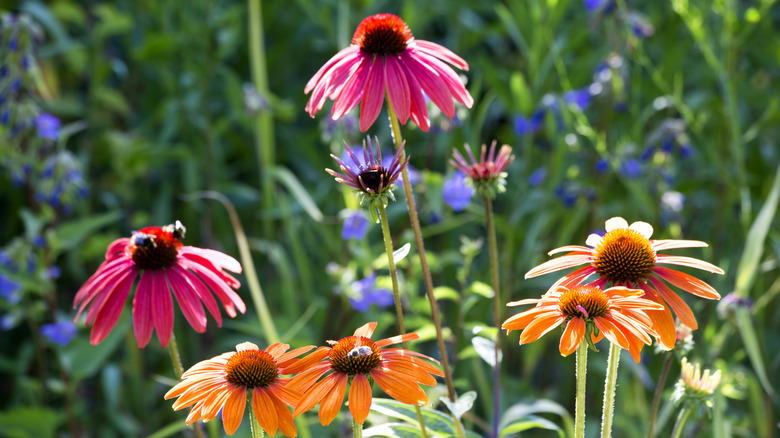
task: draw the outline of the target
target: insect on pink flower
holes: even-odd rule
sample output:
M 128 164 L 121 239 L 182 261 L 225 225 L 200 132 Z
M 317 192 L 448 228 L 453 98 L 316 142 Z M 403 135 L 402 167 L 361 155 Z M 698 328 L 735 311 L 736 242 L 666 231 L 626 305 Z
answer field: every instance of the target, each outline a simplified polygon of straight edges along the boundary
M 469 108 L 473 106 L 473 99 L 455 72 L 447 63 L 451 64 L 462 70 L 468 70 L 468 63 L 449 50 L 433 42 L 415 39 L 405 22 L 393 14 L 377 14 L 364 19 L 357 28 L 350 46 L 337 53 L 310 79 L 305 88 L 305 93 L 312 93 L 305 110 L 313 117 L 323 106 L 327 99 L 334 100 L 331 116 L 335 121 L 361 103 L 359 122 L 361 131 L 366 132 L 377 118 L 387 95 L 400 123 L 405 124 L 409 118 L 423 130 L 427 132 L 430 126 L 427 106 L 423 93 L 448 117 L 452 118 L 455 114 L 453 99 Z
M 80 306 L 75 321 L 88 306 L 86 324 L 92 326 L 90 341 L 94 346 L 103 341 L 116 324 L 135 281 L 139 277 L 133 300 L 133 316 L 134 332 L 139 348 L 146 347 L 155 329 L 163 347 L 167 346 L 173 330 L 174 312 L 171 291 L 179 304 L 185 318 L 197 332 L 205 332 L 207 321 L 205 307 L 221 327 L 222 319 L 219 307 L 212 294 L 216 295 L 230 317 L 246 311 L 246 305 L 234 290 L 241 284 L 224 270 L 239 273 L 243 270 L 237 260 L 219 251 L 181 245 L 186 230 L 180 221 L 164 227 L 147 227 L 133 233 L 131 238 L 120 238 L 111 243 L 107 249 L 104 262 L 79 290 L 74 298 L 74 307 Z

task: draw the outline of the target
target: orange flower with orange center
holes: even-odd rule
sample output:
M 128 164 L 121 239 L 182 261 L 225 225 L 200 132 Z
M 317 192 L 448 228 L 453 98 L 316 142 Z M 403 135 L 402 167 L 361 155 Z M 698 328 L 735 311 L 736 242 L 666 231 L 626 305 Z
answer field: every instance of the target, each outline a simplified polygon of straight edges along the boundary
M 430 357 L 408 350 L 385 347 L 419 338 L 417 334 L 411 333 L 375 341 L 370 339 L 378 323 L 372 322 L 357 329 L 353 335 L 337 341 L 329 341 L 333 347 L 320 349 L 310 356 L 321 355 L 322 361 L 293 377 L 289 387 L 304 393 L 294 410 L 294 417 L 320 404 L 319 417 L 322 425 L 328 426 L 337 415 L 342 405 L 347 388 L 349 386 L 348 405 L 355 422 L 362 424 L 368 415 L 372 401 L 372 386 L 370 381 L 375 382 L 385 393 L 401 402 L 414 405 L 424 405 L 428 399 L 426 394 L 417 384 L 436 385 L 436 379 L 431 375 L 444 376 L 440 370 L 424 360 L 436 361 Z
M 587 285 L 602 287 L 606 285 L 634 287 L 644 290 L 644 297 L 662 305 L 665 309 L 648 311 L 660 343 L 669 350 L 674 347 L 676 336 L 673 312 L 683 324 L 695 330 L 698 326 L 693 313 L 685 301 L 668 286 L 666 282 L 695 295 L 708 299 L 720 299 L 720 295 L 712 286 L 688 274 L 662 266 L 668 264 L 695 268 L 723 275 L 723 270 L 710 263 L 690 257 L 660 254 L 657 251 L 680 248 L 708 247 L 705 242 L 690 240 L 651 240 L 653 229 L 649 223 L 635 222 L 630 225 L 621 217 L 614 217 L 606 221 L 606 235 L 591 234 L 586 241 L 587 246 L 569 245 L 550 251 L 549 255 L 564 252 L 568 254 L 546 262 L 530 270 L 524 277 L 529 278 L 548 273 L 587 264 L 561 278 L 554 286 L 564 286 L 569 287 L 582 284 L 594 273 L 600 277 Z
M 621 287 L 614 287 L 604 290 L 597 287 L 585 286 L 568 287 L 556 286 L 538 299 L 528 299 L 507 303 L 508 306 L 536 304 L 534 308 L 513 316 L 506 320 L 501 327 L 509 332 L 513 330 L 523 330 L 520 339 L 520 345 L 535 341 L 542 336 L 565 322 L 566 326 L 560 341 L 559 350 L 563 356 L 568 356 L 578 348 L 589 333 L 594 344 L 605 337 L 612 343 L 629 351 L 638 363 L 642 346 L 652 342 L 650 335 L 656 335 L 652 327 L 652 323 L 646 312 L 650 310 L 663 310 L 663 306 L 652 301 L 641 298 L 643 291 Z
M 183 373 L 181 382 L 166 393 L 165 399 L 180 397 L 172 406 L 176 410 L 195 405 L 185 421 L 188 425 L 200 419 L 205 422 L 214 419 L 221 408 L 224 431 L 231 436 L 238 428 L 242 420 L 247 401 L 247 393 L 251 394 L 251 405 L 258 422 L 266 433 L 273 435 L 279 430 L 288 437 L 297 437 L 292 415 L 286 405 L 294 406 L 301 397 L 300 393 L 289 387 L 290 378 L 280 378 L 279 375 L 296 373 L 317 362 L 321 358 L 312 354 L 300 360 L 296 357 L 312 350 L 313 346 L 299 348 L 288 352 L 289 345 L 277 343 L 271 345 L 263 352 L 254 343 L 246 342 L 236 346 L 236 350 L 199 363 Z

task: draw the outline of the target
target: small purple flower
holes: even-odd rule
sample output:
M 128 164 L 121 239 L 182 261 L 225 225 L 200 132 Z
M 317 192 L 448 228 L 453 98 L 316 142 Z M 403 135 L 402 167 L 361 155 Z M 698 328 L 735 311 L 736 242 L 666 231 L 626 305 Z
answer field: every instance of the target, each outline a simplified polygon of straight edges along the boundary
M 455 171 L 450 179 L 444 182 L 442 192 L 443 201 L 453 209 L 454 211 L 459 212 L 466 208 L 470 203 L 475 192 L 473 187 L 468 185 L 465 175 L 459 171 Z
M 641 165 L 639 161 L 633 158 L 628 158 L 622 163 L 621 168 L 621 173 L 625 176 L 629 178 L 636 178 L 640 176 L 642 171 Z
M 61 269 L 57 266 L 52 266 L 47 270 L 47 274 L 46 275 L 49 280 L 55 280 L 61 276 Z
M 597 160 L 596 165 L 596 170 L 599 174 L 600 173 L 606 172 L 609 168 L 609 162 L 605 159 L 601 158 Z
M 376 304 L 380 308 L 388 307 L 393 304 L 394 300 L 392 291 L 388 289 L 376 289 L 376 279 L 377 277 L 375 273 L 371 273 L 370 275 L 361 280 L 353 282 L 351 286 L 357 296 L 356 298 L 350 297 L 349 300 L 351 305 L 356 311 L 363 312 L 367 311 L 372 304 Z
M 651 22 L 643 15 L 639 13 L 635 12 L 631 12 L 628 16 L 628 21 L 629 25 L 633 32 L 637 37 L 643 38 L 647 38 L 653 35 L 655 30 Z
M 46 324 L 41 327 L 41 334 L 51 342 L 56 343 L 62 346 L 67 346 L 76 335 L 77 330 L 75 324 L 70 321 L 66 320 L 53 323 Z
M 559 198 L 566 208 L 570 208 L 573 207 L 579 197 L 579 191 L 575 187 L 569 186 L 565 186 L 562 184 L 555 187 L 554 194 Z
M 586 109 L 589 105 L 592 97 L 589 86 L 582 89 L 568 91 L 563 94 L 563 99 L 565 103 L 571 105 L 575 105 L 581 110 Z
M 409 178 L 409 182 L 411 186 L 414 186 L 421 183 L 423 180 L 422 172 L 414 168 L 410 165 L 407 165 L 407 174 Z M 403 173 L 399 177 L 399 181 L 403 184 Z
M 11 279 L 4 276 L 0 275 L 0 296 L 8 302 L 8 303 L 13 305 L 18 303 L 21 299 L 19 292 L 22 288 L 21 284 Z
M 583 0 L 584 7 L 591 13 L 602 11 L 605 13 L 611 13 L 615 6 L 614 0 Z
M 344 240 L 354 239 L 357 240 L 362 240 L 365 236 L 367 232 L 369 224 L 368 220 L 360 210 L 350 210 L 344 219 L 342 231 L 341 235 Z
M 639 157 L 641 161 L 647 161 L 651 158 L 652 158 L 655 152 L 655 147 L 651 145 L 646 147 L 644 151 L 640 154 L 640 157 Z
M 539 167 L 530 175 L 528 180 L 530 185 L 533 187 L 539 185 L 546 178 L 547 172 L 544 167 Z
M 57 117 L 47 113 L 41 113 L 35 120 L 39 138 L 55 140 L 59 137 L 59 130 L 61 123 Z
M 529 118 L 519 115 L 515 115 L 515 131 L 518 135 L 522 136 L 536 133 L 540 129 L 545 113 L 543 109 L 539 109 Z

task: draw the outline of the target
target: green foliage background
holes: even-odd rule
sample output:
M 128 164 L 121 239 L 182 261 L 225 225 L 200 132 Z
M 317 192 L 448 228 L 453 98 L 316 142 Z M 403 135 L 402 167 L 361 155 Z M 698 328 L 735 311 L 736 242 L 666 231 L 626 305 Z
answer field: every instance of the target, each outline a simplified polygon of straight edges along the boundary
M 343 140 L 357 145 L 364 135 L 340 124 L 327 136 L 329 104 L 314 120 L 305 113 L 304 85 L 326 60 L 348 44 L 356 24 L 371 13 L 391 12 L 403 17 L 417 38 L 441 43 L 470 64 L 467 87 L 477 102 L 471 110 L 460 109 L 461 125 L 425 134 L 410 124 L 403 128 L 412 165 L 423 172 L 424 183 L 416 187 L 439 303 L 452 349 L 458 393 L 475 390 L 479 395 L 465 425 L 483 436 L 479 421 L 491 418 L 491 370 L 471 343 L 477 332 L 490 338 L 491 304 L 481 283 L 489 283 L 488 253 L 463 251 L 461 236 L 479 240 L 484 234 L 484 213 L 477 198 L 465 212 L 455 213 L 441 201 L 442 182 L 453 172 L 447 162 L 453 148 L 497 141 L 513 145 L 517 161 L 508 169 L 508 191 L 495 200 L 503 293 L 506 301 L 539 296 L 555 280 L 551 275 L 525 281 L 522 274 L 547 259 L 546 252 L 564 244 L 579 244 L 613 215 L 653 223 L 656 237 L 706 240 L 710 247 L 684 253 L 722 266 L 726 276 L 699 274 L 724 296 L 733 291 L 754 304 L 733 312 L 717 312 L 718 304 L 686 296 L 700 323 L 690 357 L 725 374 L 710 418 L 701 415 L 688 430 L 689 436 L 762 437 L 778 435 L 779 320 L 777 307 L 780 224 L 776 217 L 779 123 L 780 10 L 772 0 L 725 0 L 617 1 L 617 12 L 590 14 L 579 0 L 508 0 L 503 2 L 308 0 L 262 2 L 262 17 L 249 14 L 246 3 L 219 1 L 61 1 L 3 3 L 3 10 L 21 9 L 41 25 L 46 39 L 35 52 L 50 97 L 37 103 L 64 122 L 59 145 L 77 156 L 91 193 L 68 216 L 39 204 L 10 181 L 11 168 L 0 166 L 0 247 L 45 234 L 51 250 L 35 252 L 41 266 L 59 266 L 64 274 L 54 281 L 29 276 L 19 308 L 3 303 L 0 312 L 17 312 L 25 323 L 0 335 L 0 436 L 166 436 L 183 430 L 185 413 L 172 411 L 162 395 L 175 383 L 167 354 L 155 338 L 143 351 L 135 346 L 128 309 L 109 338 L 96 347 L 89 345 L 86 327 L 67 348 L 44 342 L 37 327 L 58 317 L 73 318 L 72 301 L 77 289 L 98 266 L 109 242 L 147 225 L 165 225 L 178 218 L 189 228 L 186 244 L 218 249 L 238 258 L 234 229 L 223 205 L 201 194 L 213 190 L 227 197 L 239 213 L 275 325 L 285 341 L 296 347 L 342 338 L 367 321 L 379 321 L 383 336 L 396 334 L 392 311 L 354 312 L 346 299 L 350 282 L 376 271 L 387 282 L 380 228 L 372 225 L 365 241 L 342 241 L 339 211 L 357 202 L 322 169 L 335 165 L 328 154 L 340 154 Z M 560 357 L 555 334 L 519 348 L 515 333 L 503 337 L 502 406 L 508 416 L 548 399 L 574 412 L 574 359 Z M 666 356 L 648 347 L 640 364 L 624 356 L 617 395 L 615 436 L 645 436 L 653 390 Z M 247 313 L 198 335 L 177 315 L 175 329 L 186 367 L 226 351 L 245 340 L 267 345 L 246 286 L 239 291 L 249 307 Z M 515 115 L 530 117 L 546 98 L 593 84 L 595 71 L 612 59 L 612 78 L 584 111 L 562 104 L 559 118 L 548 112 L 537 135 L 519 135 L 513 127 Z M 413 253 L 401 265 L 409 328 L 422 334 L 414 349 L 434 357 L 437 353 L 416 257 Z M 243 85 L 251 82 L 248 23 L 262 19 L 268 89 L 257 115 L 245 109 Z M 692 155 L 657 150 L 641 161 L 654 133 L 668 119 L 683 120 Z M 606 349 L 589 356 L 587 435 L 598 431 Z M 389 211 L 396 247 L 413 240 L 400 190 Z M 655 30 L 648 38 L 637 37 L 626 17 L 630 10 L 642 14 Z M 348 422 L 322 429 L 310 412 L 311 436 L 342 436 Z M 384 113 L 368 133 L 389 148 L 391 141 Z M 669 434 L 676 409 L 664 399 L 658 434 Z M 686 196 L 679 213 L 664 207 L 661 196 L 672 189 Z M 539 415 L 566 430 L 567 418 L 548 407 Z M 641 163 L 641 175 L 633 177 L 620 170 L 630 158 Z M 539 185 L 530 185 L 529 176 L 542 166 L 547 175 Z M 561 200 L 559 186 L 578 194 L 569 206 Z M 675 361 L 667 385 L 668 394 L 680 370 Z M 554 436 L 556 432 L 533 429 L 522 436 Z M 272 140 L 273 146 L 258 147 L 257 132 Z M 207 427 L 212 437 L 222 434 L 219 420 Z M 600 159 L 609 163 L 606 172 L 595 171 Z M 433 401 L 444 392 L 438 388 L 428 391 Z M 10 131 L 0 126 L 0 139 Z

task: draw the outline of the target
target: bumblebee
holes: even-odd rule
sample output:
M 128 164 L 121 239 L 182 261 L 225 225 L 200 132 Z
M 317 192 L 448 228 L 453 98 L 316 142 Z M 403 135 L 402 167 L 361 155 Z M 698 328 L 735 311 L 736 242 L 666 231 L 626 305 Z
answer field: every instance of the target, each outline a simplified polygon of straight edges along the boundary
M 357 346 L 348 352 L 347 356 L 351 359 L 355 359 L 359 357 L 362 357 L 370 355 L 373 353 L 372 349 L 368 346 Z
M 154 236 L 149 235 L 144 233 L 137 232 L 133 234 L 132 241 L 136 247 L 148 249 L 149 248 L 156 248 L 156 244 L 154 240 Z
M 185 236 L 186 231 L 186 227 L 178 220 L 176 220 L 175 223 L 167 225 L 168 226 L 163 227 L 163 230 L 171 233 L 174 238 L 178 240 L 182 240 Z

